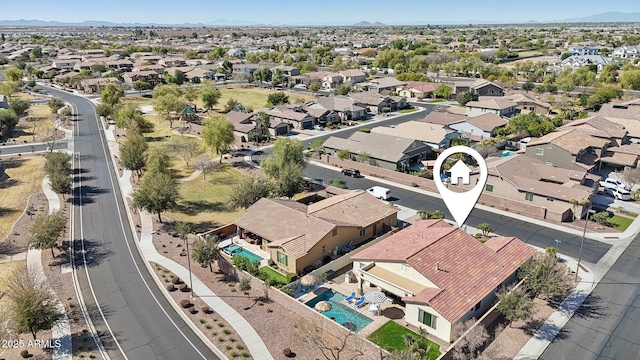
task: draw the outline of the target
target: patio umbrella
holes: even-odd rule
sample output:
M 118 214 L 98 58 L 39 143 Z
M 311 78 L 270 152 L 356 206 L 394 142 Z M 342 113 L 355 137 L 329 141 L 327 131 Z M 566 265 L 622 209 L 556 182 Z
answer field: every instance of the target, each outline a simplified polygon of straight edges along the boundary
M 332 309 L 332 304 L 327 301 L 320 301 L 315 305 L 315 309 L 320 312 L 324 312 L 329 311 Z
M 385 301 L 387 297 L 386 296 L 383 292 L 379 291 L 367 291 L 363 296 L 367 302 L 377 304 L 381 303 Z
M 318 282 L 318 278 L 315 276 L 311 274 L 306 274 L 308 275 L 303 276 L 300 281 L 300 284 L 304 286 L 311 286 L 316 283 Z

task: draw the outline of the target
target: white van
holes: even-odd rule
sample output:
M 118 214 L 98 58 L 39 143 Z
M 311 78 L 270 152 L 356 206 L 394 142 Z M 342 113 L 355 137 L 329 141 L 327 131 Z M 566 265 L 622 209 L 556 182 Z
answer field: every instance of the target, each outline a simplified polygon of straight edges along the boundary
M 379 199 L 386 200 L 390 199 L 392 196 L 390 189 L 378 186 L 375 186 L 368 189 L 367 188 L 367 192 Z

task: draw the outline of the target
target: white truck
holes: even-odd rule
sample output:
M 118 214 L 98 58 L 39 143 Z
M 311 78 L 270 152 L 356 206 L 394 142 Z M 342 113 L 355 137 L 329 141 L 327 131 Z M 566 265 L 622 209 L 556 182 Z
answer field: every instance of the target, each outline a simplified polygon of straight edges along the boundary
M 369 193 L 375 197 L 383 200 L 387 200 L 391 198 L 392 196 L 390 189 L 379 186 L 374 186 L 366 190 Z

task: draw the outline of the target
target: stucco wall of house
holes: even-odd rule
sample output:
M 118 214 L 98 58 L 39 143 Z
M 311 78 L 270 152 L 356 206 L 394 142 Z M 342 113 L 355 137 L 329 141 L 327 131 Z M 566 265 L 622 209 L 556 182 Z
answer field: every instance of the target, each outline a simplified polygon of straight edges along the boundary
M 488 84 L 488 85 L 482 87 L 476 90 L 476 93 L 480 96 L 504 96 L 504 90 L 492 84 Z
M 489 113 L 493 113 L 497 115 L 500 115 L 500 111 L 498 110 L 482 108 L 471 107 L 467 107 L 467 111 L 466 112 L 467 116 L 472 117 L 483 115 Z
M 576 156 L 571 154 L 569 151 L 549 143 L 548 144 L 544 144 L 529 146 L 526 147 L 525 154 L 527 156 L 535 158 L 551 166 L 555 166 L 567 169 L 584 171 L 584 168 L 575 164 Z
M 428 305 L 407 303 L 405 313 L 405 321 L 411 325 L 425 329 L 428 333 L 441 339 L 447 342 L 451 342 L 453 339 L 453 325 L 448 321 L 434 309 Z M 422 324 L 420 316 L 420 310 L 430 313 L 435 319 L 435 328 L 430 327 Z
M 480 136 L 486 138 L 491 137 L 491 133 L 483 130 L 472 124 L 465 122 L 458 123 L 449 125 L 449 127 L 459 132 L 476 136 Z

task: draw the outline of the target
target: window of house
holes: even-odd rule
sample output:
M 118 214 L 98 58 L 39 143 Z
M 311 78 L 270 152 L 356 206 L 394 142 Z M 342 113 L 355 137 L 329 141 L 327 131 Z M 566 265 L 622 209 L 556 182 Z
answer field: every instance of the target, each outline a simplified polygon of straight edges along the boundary
M 540 155 L 540 156 L 544 155 L 544 149 L 538 148 L 536 150 L 536 155 Z
M 359 236 L 362 237 L 365 235 L 365 228 L 360 228 L 359 232 Z
M 288 266 L 288 256 L 280 252 L 277 252 L 277 262 L 283 265 Z
M 419 319 L 421 323 L 434 329 L 436 328 L 436 317 L 429 313 L 422 310 L 421 310 L 419 314 Z
M 495 186 L 488 184 L 487 184 L 485 188 L 487 190 L 485 191 L 492 192 L 494 187 Z
M 533 201 L 534 195 L 531 193 L 527 192 L 526 194 L 525 192 L 525 200 L 532 201 Z
M 325 253 L 326 249 L 326 245 L 322 245 L 322 253 Z

